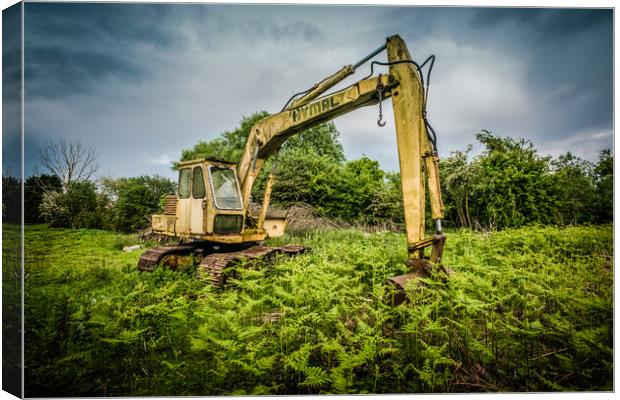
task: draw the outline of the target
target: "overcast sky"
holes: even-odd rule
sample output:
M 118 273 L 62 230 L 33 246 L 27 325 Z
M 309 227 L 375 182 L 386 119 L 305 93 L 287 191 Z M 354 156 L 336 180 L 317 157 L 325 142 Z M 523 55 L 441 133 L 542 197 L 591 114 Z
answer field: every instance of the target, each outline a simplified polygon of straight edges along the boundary
M 429 118 L 437 133 L 440 156 L 476 143 L 474 135 L 484 128 L 502 136 L 521 137 L 531 140 L 541 153 L 555 156 L 568 151 L 594 162 L 600 150 L 612 147 L 613 132 L 612 10 L 379 7 L 208 5 L 182 4 L 25 4 L 26 115 L 26 175 L 33 172 L 35 150 L 48 139 L 61 136 L 94 147 L 100 155 L 100 175 L 129 176 L 154 173 L 174 177 L 169 164 L 180 156 L 181 150 L 235 128 L 243 116 L 261 110 L 276 113 L 293 93 L 301 91 L 347 64 L 353 63 L 384 43 L 386 36 L 399 33 L 405 40 L 414 59 L 420 62 L 433 53 L 437 57 L 431 80 L 428 109 Z M 386 105 L 387 127 L 376 126 L 377 106 L 360 110 L 334 120 L 349 160 L 365 154 L 390 171 L 398 168 L 393 118 L 390 105 Z M 367 64 L 339 87 L 362 78 L 370 71 Z M 385 52 L 375 59 L 386 61 Z

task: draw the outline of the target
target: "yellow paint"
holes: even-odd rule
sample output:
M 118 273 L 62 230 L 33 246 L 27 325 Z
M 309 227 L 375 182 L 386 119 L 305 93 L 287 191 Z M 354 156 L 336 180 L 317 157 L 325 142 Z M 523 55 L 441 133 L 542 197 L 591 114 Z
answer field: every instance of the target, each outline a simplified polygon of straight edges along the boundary
M 270 237 L 279 237 L 284 235 L 286 226 L 286 218 L 266 218 L 262 226 L 269 238 Z

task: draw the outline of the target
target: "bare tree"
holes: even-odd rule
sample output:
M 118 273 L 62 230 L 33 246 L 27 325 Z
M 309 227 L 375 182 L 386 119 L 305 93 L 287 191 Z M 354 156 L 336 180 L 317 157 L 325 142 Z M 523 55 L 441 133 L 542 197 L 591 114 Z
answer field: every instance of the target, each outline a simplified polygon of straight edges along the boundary
M 39 155 L 41 166 L 52 174 L 59 178 L 64 190 L 73 182 L 89 179 L 98 169 L 97 159 L 98 155 L 93 148 L 89 148 L 83 147 L 80 141 L 68 141 L 63 138 L 53 140 L 49 140 L 43 148 L 39 151 Z

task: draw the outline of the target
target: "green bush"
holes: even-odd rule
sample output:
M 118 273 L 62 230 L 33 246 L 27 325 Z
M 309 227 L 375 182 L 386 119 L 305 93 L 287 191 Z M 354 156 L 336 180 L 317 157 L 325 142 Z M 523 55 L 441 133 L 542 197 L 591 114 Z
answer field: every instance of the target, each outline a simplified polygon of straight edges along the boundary
M 602 151 L 598 164 L 594 165 L 569 153 L 561 155 L 556 159 L 539 156 L 531 142 L 521 139 L 503 138 L 486 131 L 477 135 L 477 139 L 485 146 L 485 151 L 468 161 L 469 147 L 466 152 L 455 152 L 441 162 L 440 168 L 447 219 L 452 226 L 476 228 L 500 228 L 515 227 L 531 224 L 553 224 L 608 223 L 613 220 L 613 193 L 612 189 L 613 173 L 613 157 L 609 151 Z
M 97 194 L 95 183 L 88 181 L 78 181 L 69 183 L 65 191 L 60 190 L 56 191 L 51 190 L 44 193 L 39 208 L 40 215 L 54 227 L 70 227 L 74 229 L 81 228 L 96 228 L 101 226 L 101 216 L 97 211 L 100 204 L 106 200 Z
M 606 149 L 601 152 L 599 157 L 599 161 L 594 168 L 595 186 L 596 198 L 594 203 L 594 207 L 596 214 L 594 218 L 596 223 L 605 223 L 613 221 L 613 198 L 613 163 L 614 165 L 613 156 L 610 150 Z
M 575 225 L 579 223 L 594 222 L 597 212 L 595 204 L 596 200 L 596 191 L 595 181 L 593 178 L 593 168 L 592 164 L 573 155 L 569 152 L 560 156 L 551 162 L 553 169 L 553 178 L 555 186 L 556 200 L 557 203 L 556 222 L 563 225 L 570 224 Z
M 342 166 L 330 157 L 308 152 L 300 149 L 289 149 L 286 156 L 279 158 L 276 173 L 276 180 L 273 187 L 272 196 L 273 201 L 281 205 L 288 206 L 297 203 L 305 203 L 313 206 L 322 213 L 333 215 L 344 208 L 343 199 L 344 194 L 342 189 L 345 183 L 341 174 Z
M 24 217 L 26 223 L 39 223 L 44 222 L 44 218 L 40 214 L 40 206 L 43 200 L 44 193 L 51 191 L 61 191 L 62 186 L 60 181 L 56 176 L 43 174 L 41 175 L 34 175 L 27 178 L 24 185 Z
M 121 178 L 115 179 L 107 178 L 102 181 L 102 185 L 105 191 L 112 200 L 109 210 L 111 220 L 110 223 L 113 229 L 124 232 L 134 232 L 149 226 L 151 215 L 160 211 L 162 198 L 167 194 L 174 193 L 176 188 L 175 182 L 163 177 L 157 176 L 143 176 L 128 178 Z
M 21 220 L 21 195 L 20 180 L 12 176 L 2 176 L 2 214 L 4 222 L 13 223 L 19 223 Z

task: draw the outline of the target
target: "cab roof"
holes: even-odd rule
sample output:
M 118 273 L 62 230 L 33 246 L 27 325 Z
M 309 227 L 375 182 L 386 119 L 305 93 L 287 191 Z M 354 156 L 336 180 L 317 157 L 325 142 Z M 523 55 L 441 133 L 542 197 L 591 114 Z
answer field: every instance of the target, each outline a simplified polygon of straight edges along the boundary
M 205 163 L 212 164 L 218 164 L 233 167 L 237 166 L 236 165 L 235 163 L 229 161 L 211 158 L 205 158 L 201 159 L 197 159 L 178 162 L 180 163 L 178 165 L 179 167 Z

